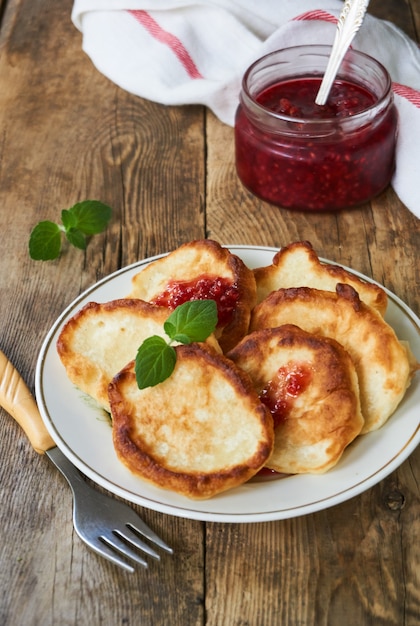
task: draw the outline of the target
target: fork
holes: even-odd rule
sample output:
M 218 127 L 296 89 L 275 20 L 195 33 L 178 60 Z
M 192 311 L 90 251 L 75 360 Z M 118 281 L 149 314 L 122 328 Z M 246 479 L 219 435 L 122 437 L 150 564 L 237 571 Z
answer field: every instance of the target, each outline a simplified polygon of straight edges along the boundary
M 72 464 L 56 445 L 50 436 L 43 422 L 34 398 L 23 379 L 0 349 L 0 404 L 19 424 L 25 432 L 33 448 L 40 454 L 45 453 L 66 479 L 71 488 L 73 496 L 73 525 L 77 534 L 93 551 L 125 570 L 132 573 L 136 570 L 131 561 L 147 568 L 149 563 L 135 550 L 139 550 L 153 558 L 159 560 L 160 556 L 156 550 L 140 538 L 143 537 L 166 552 L 172 554 L 173 550 L 157 535 L 149 528 L 131 507 L 107 494 L 98 491 L 89 485 L 82 473 Z

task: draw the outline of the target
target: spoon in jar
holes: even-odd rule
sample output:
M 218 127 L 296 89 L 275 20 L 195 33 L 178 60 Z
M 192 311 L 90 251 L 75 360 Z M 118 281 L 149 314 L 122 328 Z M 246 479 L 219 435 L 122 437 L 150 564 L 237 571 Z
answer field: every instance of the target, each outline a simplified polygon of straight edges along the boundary
M 330 91 L 342 61 L 354 37 L 362 24 L 369 2 L 369 0 L 346 0 L 338 21 L 336 33 L 331 52 L 325 73 L 315 100 L 316 105 L 325 105 Z

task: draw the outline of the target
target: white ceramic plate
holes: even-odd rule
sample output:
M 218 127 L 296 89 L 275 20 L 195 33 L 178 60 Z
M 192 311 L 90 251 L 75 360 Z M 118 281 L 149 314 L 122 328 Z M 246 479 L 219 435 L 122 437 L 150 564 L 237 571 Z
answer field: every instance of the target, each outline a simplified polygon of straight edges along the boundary
M 120 270 L 98 282 L 79 296 L 61 315 L 45 338 L 38 360 L 36 375 L 36 395 L 41 414 L 48 430 L 60 449 L 89 478 L 110 491 L 132 502 L 160 512 L 197 520 L 224 522 L 257 522 L 289 518 L 322 510 L 354 497 L 377 483 L 393 471 L 414 451 L 420 440 L 419 416 L 420 396 L 420 374 L 416 376 L 404 399 L 393 416 L 380 430 L 360 437 L 348 447 L 337 466 L 324 475 L 300 475 L 268 481 L 251 482 L 206 501 L 193 501 L 173 493 L 149 485 L 133 475 L 118 460 L 113 448 L 110 423 L 105 414 L 70 382 L 57 355 L 56 340 L 64 323 L 89 301 L 104 302 L 126 296 L 130 292 L 132 276 L 157 257 L 153 257 Z M 408 340 L 416 357 L 420 362 L 420 319 L 399 299 L 387 290 L 389 300 L 386 318 L 401 340 Z M 252 268 L 270 264 L 277 249 L 246 246 L 228 246 Z M 356 275 L 368 281 L 373 281 L 350 269 Z

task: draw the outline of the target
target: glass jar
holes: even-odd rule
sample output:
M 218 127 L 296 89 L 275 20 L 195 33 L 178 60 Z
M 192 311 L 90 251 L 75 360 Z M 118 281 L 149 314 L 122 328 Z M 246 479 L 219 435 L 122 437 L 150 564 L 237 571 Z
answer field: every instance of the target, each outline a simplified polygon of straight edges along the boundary
M 312 211 L 327 211 L 343 209 L 364 203 L 378 194 L 389 184 L 394 170 L 397 127 L 397 116 L 388 72 L 378 61 L 363 53 L 351 50 L 346 55 L 326 105 L 322 106 L 315 105 L 315 97 L 327 64 L 331 48 L 327 46 L 310 45 L 293 47 L 270 53 L 257 61 L 245 72 L 235 122 L 235 144 L 237 173 L 241 181 L 252 193 L 268 202 L 285 208 Z

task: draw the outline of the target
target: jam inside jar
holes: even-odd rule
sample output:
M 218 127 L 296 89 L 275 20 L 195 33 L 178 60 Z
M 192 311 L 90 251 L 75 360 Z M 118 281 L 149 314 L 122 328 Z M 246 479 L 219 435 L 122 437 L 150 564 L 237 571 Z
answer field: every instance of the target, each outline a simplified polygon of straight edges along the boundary
M 381 64 L 366 54 L 352 50 L 347 53 L 326 104 L 320 107 L 314 103 L 331 50 L 329 46 L 298 46 L 269 54 L 255 62 L 245 73 L 235 123 L 236 168 L 241 181 L 252 193 L 266 201 L 284 208 L 311 211 L 334 211 L 359 205 L 379 194 L 390 182 L 395 166 L 395 150 L 397 130 L 397 114 L 394 105 L 389 74 Z

